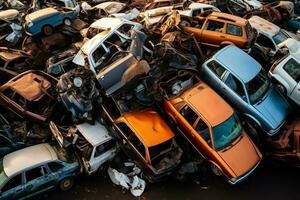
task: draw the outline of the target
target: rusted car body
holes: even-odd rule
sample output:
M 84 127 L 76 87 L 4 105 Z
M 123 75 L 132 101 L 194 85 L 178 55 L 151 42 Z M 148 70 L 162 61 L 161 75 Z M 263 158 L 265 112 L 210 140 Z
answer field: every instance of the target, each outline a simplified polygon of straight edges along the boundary
M 23 73 L 15 77 L 0 87 L 0 102 L 5 108 L 10 110 L 21 117 L 34 121 L 39 122 L 44 122 L 48 120 L 56 103 L 55 96 L 55 86 L 57 83 L 57 79 L 41 71 L 35 71 L 31 70 Z
M 165 179 L 168 175 L 172 174 L 181 162 L 182 150 L 175 140 L 175 136 L 173 132 L 159 114 L 151 108 L 147 108 L 142 110 L 129 112 L 124 113 L 121 109 L 125 106 L 118 106 L 122 100 L 118 100 L 114 98 L 105 99 L 102 105 L 102 108 L 106 117 L 111 124 L 122 144 L 121 146 L 126 154 L 134 161 L 139 168 L 141 168 L 146 178 L 151 182 L 156 182 Z
M 242 18 L 228 14 L 219 12 L 213 12 L 206 17 L 195 17 L 196 21 L 192 22 L 192 26 L 187 26 L 183 27 L 183 30 L 189 33 L 194 34 L 198 42 L 204 45 L 215 47 L 219 48 L 231 44 L 233 44 L 243 49 L 249 49 L 253 44 L 255 40 L 256 36 L 256 32 L 251 26 L 248 21 Z
M 275 138 L 269 138 L 267 141 L 267 145 L 266 145 L 268 149 L 266 155 L 272 159 L 282 164 L 298 167 L 300 166 L 300 120 L 298 118 L 284 128 L 279 136 Z
M 219 176 L 223 175 L 231 184 L 235 184 L 243 180 L 253 172 L 262 159 L 262 155 L 256 146 L 241 126 L 239 120 L 235 114 L 233 109 L 217 94 L 203 82 L 194 83 L 196 79 L 192 77 L 188 79 L 188 74 L 179 74 L 179 76 L 175 76 L 171 79 L 163 82 L 160 85 L 161 90 L 165 91 L 169 83 L 170 89 L 164 94 L 163 107 L 171 121 L 178 127 L 178 129 L 184 137 L 198 153 L 202 157 L 210 164 L 213 172 Z
M 32 69 L 36 66 L 31 65 L 33 64 L 29 54 L 24 51 L 21 50 L 8 48 L 4 47 L 0 47 L 0 67 L 4 69 L 13 71 L 19 73 L 21 73 L 28 70 Z

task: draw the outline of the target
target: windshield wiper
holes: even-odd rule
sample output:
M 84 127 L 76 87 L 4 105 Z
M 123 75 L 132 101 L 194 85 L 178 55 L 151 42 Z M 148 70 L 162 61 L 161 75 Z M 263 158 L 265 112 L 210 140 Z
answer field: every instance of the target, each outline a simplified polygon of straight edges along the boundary
M 223 149 L 222 152 L 224 152 L 230 149 L 234 146 L 236 145 L 234 144 L 236 144 L 243 138 L 243 134 L 242 134 L 238 137 L 232 142 Z

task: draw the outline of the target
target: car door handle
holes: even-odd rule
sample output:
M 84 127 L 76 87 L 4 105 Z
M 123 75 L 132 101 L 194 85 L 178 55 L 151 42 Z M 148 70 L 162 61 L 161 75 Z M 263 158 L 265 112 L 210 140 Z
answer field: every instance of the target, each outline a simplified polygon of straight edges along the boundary
M 23 190 L 23 188 L 20 188 L 15 191 L 18 192 L 19 192 Z

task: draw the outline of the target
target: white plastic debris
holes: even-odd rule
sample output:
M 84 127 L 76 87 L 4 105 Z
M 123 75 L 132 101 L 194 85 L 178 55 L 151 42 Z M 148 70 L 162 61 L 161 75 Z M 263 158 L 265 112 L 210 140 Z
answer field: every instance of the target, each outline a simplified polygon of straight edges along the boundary
M 13 31 L 13 32 L 8 35 L 5 39 L 7 41 L 12 43 L 16 43 L 22 36 L 22 26 L 19 25 L 15 23 L 11 23 L 13 24 L 10 24 L 10 26 Z
M 125 174 L 117 171 L 117 170 L 110 167 L 108 169 L 108 173 L 111 180 L 114 184 L 119 185 L 125 188 L 130 191 L 133 196 L 137 197 L 141 196 L 144 191 L 146 186 L 146 182 L 143 179 L 139 178 L 135 172 L 140 172 L 141 170 L 136 167 L 134 167 L 138 169 L 135 169 L 128 175 Z
M 17 0 L 7 0 L 7 1 L 11 8 L 14 8 L 19 10 L 20 9 L 24 9 L 25 7 L 25 5 L 21 2 Z
M 87 3 L 88 2 L 84 2 L 81 4 L 81 8 L 84 9 L 82 10 L 86 12 L 92 9 L 92 6 Z

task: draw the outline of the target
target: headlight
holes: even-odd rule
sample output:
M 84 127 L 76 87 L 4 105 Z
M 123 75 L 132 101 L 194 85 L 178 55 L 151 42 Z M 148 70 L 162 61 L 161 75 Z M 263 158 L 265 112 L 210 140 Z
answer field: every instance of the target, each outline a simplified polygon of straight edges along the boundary
M 30 23 L 29 22 L 27 26 L 29 27 L 32 27 L 33 25 L 33 23 L 31 22 Z

